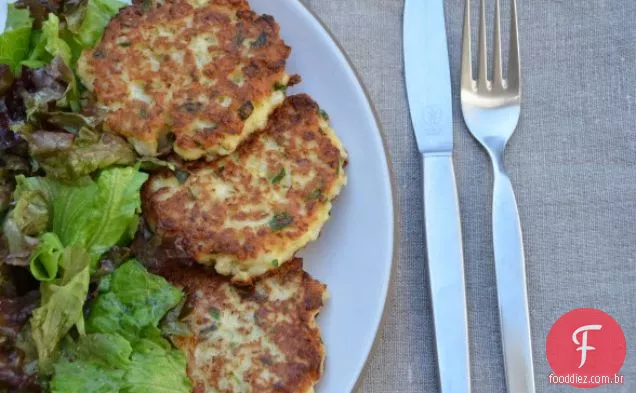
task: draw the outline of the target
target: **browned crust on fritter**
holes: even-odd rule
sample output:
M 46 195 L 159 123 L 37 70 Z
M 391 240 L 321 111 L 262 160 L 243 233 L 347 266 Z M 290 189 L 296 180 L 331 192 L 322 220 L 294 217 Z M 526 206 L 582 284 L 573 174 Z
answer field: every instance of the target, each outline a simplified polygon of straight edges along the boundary
M 239 316 L 267 333 L 267 339 L 283 353 L 288 362 L 277 362 L 268 354 L 262 353 L 256 363 L 244 375 L 244 382 L 248 384 L 252 392 L 265 393 L 307 393 L 317 382 L 322 374 L 325 350 L 315 318 L 322 307 L 327 287 L 302 270 L 302 259 L 295 259 L 279 269 L 265 275 L 251 288 L 233 288 L 228 278 L 208 272 L 201 267 L 186 269 L 175 267 L 163 273 L 171 283 L 184 288 L 188 298 L 187 309 L 192 310 L 193 318 L 201 318 L 196 324 L 205 323 L 209 308 L 217 309 L 221 312 L 231 312 L 235 304 L 228 299 L 228 289 L 240 296 L 241 305 L 252 310 L 253 314 Z M 216 390 L 220 393 L 238 393 L 231 389 L 221 389 L 218 382 L 222 378 L 232 378 L 219 374 L 224 370 L 223 365 L 247 351 L 264 351 L 262 342 L 256 341 L 234 347 L 228 342 L 215 342 L 226 351 L 224 356 L 219 356 L 203 364 L 195 362 L 194 350 L 207 340 L 199 330 L 193 337 L 173 337 L 174 344 L 184 351 L 188 360 L 188 374 L 193 381 L 193 393 L 204 393 Z M 273 295 L 268 288 L 272 285 L 298 285 L 293 296 L 285 300 L 273 300 L 268 297 Z M 273 384 L 266 384 L 257 376 L 263 368 L 275 374 L 278 381 Z M 249 335 L 249 326 L 241 326 L 239 333 Z M 207 376 L 206 381 L 202 380 L 201 375 Z
M 292 241 L 306 234 L 317 218 L 317 213 L 339 193 L 344 175 L 342 168 L 346 154 L 323 129 L 318 105 L 309 96 L 302 94 L 287 98 L 283 105 L 274 112 L 265 131 L 251 139 L 232 155 L 210 163 L 202 162 L 190 164 L 192 174 L 176 193 L 172 190 L 164 188 L 156 189 L 155 183 L 175 176 L 169 171 L 153 175 L 143 188 L 142 195 L 144 215 L 159 235 L 179 239 L 187 253 L 199 262 L 209 262 L 209 255 L 232 255 L 239 264 L 244 260 L 257 257 L 269 251 L 273 245 Z M 273 176 L 283 169 L 282 163 L 293 165 L 291 178 L 306 177 L 312 180 L 301 186 L 295 183 L 287 190 L 282 183 L 272 184 L 271 177 L 256 178 L 244 168 L 253 155 L 259 155 L 266 149 L 265 144 L 272 141 L 281 147 L 281 151 L 268 151 L 266 160 L 269 174 Z M 284 230 L 276 230 L 267 225 L 259 227 L 227 228 L 224 223 L 230 222 L 255 221 L 267 219 L 271 212 L 285 213 L 294 219 Z M 196 175 L 205 171 L 201 177 L 212 176 L 220 183 L 240 186 L 243 192 L 232 195 L 229 199 L 219 200 L 208 190 L 201 187 L 201 179 Z M 247 212 L 241 208 L 256 206 L 274 192 L 281 192 L 285 200 L 270 203 L 266 209 L 257 209 Z M 194 202 L 192 189 L 197 190 Z M 193 208 L 183 208 L 194 203 Z M 317 157 L 312 162 L 310 156 Z
M 208 5 L 196 9 L 184 0 L 167 0 L 157 6 L 144 6 L 142 2 L 122 9 L 106 28 L 102 41 L 89 53 L 84 55 L 92 77 L 94 77 L 93 90 L 99 102 L 109 108 L 124 103 L 121 108 L 106 114 L 105 123 L 106 129 L 141 141 L 164 140 L 174 136 L 176 146 L 182 149 L 206 149 L 222 144 L 224 136 L 241 134 L 245 121 L 246 108 L 270 96 L 274 86 L 284 73 L 285 65 L 290 49 L 279 36 L 280 28 L 272 16 L 254 14 L 245 0 L 210 0 Z M 193 38 L 209 32 L 216 36 L 217 44 L 208 48 L 215 59 L 199 68 L 195 54 L 187 48 Z M 145 93 L 153 102 L 129 98 L 130 81 L 142 81 Z M 240 65 L 246 82 L 240 87 L 228 78 Z M 175 37 L 163 37 L 158 32 L 159 27 L 171 30 Z M 232 98 L 232 102 L 227 108 L 218 101 L 224 96 Z M 160 68 L 154 71 L 150 66 L 150 55 L 160 64 Z M 214 126 L 192 129 L 192 124 L 196 121 Z M 180 51 L 184 53 L 182 60 L 170 56 Z M 213 86 L 202 83 L 203 79 L 216 81 Z M 192 23 L 185 23 L 185 17 L 192 17 Z

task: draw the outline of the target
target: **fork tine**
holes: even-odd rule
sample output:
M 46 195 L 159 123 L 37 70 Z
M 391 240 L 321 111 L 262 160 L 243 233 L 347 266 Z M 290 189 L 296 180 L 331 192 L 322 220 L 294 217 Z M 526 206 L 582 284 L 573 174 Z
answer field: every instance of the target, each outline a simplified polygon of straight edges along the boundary
M 472 63 L 471 38 L 471 27 L 470 18 L 471 0 L 465 0 L 465 9 L 463 33 L 463 40 L 461 84 L 463 89 L 473 89 Z
M 480 12 L 479 31 L 479 53 L 478 90 L 487 90 L 488 81 L 487 78 L 488 70 L 487 59 L 486 26 L 486 11 L 485 0 L 481 0 Z
M 500 0 L 495 0 L 494 30 L 494 36 L 493 40 L 494 50 L 493 52 L 494 56 L 493 85 L 493 87 L 498 88 L 503 88 L 502 61 L 501 44 L 500 15 Z
M 511 26 L 510 47 L 508 63 L 508 72 L 507 85 L 509 90 L 521 92 L 521 75 L 520 62 L 519 41 L 518 32 L 517 9 L 516 0 L 511 0 Z

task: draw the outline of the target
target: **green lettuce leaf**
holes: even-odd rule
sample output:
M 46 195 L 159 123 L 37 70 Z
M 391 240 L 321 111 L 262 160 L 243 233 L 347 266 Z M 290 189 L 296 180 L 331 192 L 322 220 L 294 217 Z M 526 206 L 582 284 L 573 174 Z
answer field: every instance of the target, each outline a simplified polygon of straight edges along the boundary
M 133 260 L 124 264 L 115 271 L 110 278 L 104 280 L 100 288 L 103 292 L 94 302 L 90 316 L 86 322 L 87 332 L 116 333 L 130 340 L 138 336 L 143 329 L 148 326 L 156 327 L 165 314 L 171 309 L 178 305 L 183 296 L 182 291 L 174 287 L 163 278 L 159 276 L 149 274 L 139 262 Z
M 28 26 L 28 27 L 32 27 L 33 21 L 28 10 L 29 9 L 24 9 L 18 8 L 13 4 L 8 4 L 7 11 L 7 17 L 5 25 L 5 32 L 12 31 Z
M 138 338 L 132 348 L 128 341 L 115 334 L 89 334 L 80 341 L 77 349 L 56 363 L 52 380 L 50 385 L 52 393 L 74 393 L 78 392 L 105 393 L 191 393 L 192 387 L 186 373 L 186 359 L 183 353 L 171 347 L 170 343 L 162 338 Z
M 50 221 L 47 231 L 55 233 L 64 246 L 79 246 L 88 250 L 93 263 L 97 261 L 101 255 L 130 233 L 132 227 L 136 227 L 138 220 L 137 216 L 141 205 L 139 191 L 148 176 L 134 167 L 113 167 L 102 171 L 96 181 L 86 178 L 78 184 L 70 185 L 47 178 L 18 176 L 15 198 L 18 202 L 30 192 L 36 192 L 45 197 L 49 207 Z
M 55 14 L 50 13 L 47 20 L 42 23 L 41 33 L 38 40 L 35 45 L 28 58 L 27 61 L 39 61 L 48 64 L 57 56 L 61 57 L 65 64 L 69 66 L 72 64 L 72 52 L 67 42 L 60 37 L 60 20 Z
M 34 253 L 32 254 L 30 262 L 30 268 L 31 272 L 36 279 L 40 281 L 54 281 L 57 277 L 62 257 L 64 250 L 64 248 L 58 237 L 53 233 L 46 233 L 40 237 L 40 242 Z
M 154 337 L 153 339 L 141 339 L 135 344 L 132 359 L 132 363 L 125 375 L 122 391 L 128 393 L 155 393 L 160 391 L 168 393 L 190 393 L 192 388 L 189 380 L 185 372 L 187 364 L 184 354 L 180 351 L 170 349 L 170 343 L 163 339 Z
M 81 245 L 88 249 L 94 258 L 98 258 L 105 252 L 120 241 L 137 221 L 137 214 L 141 208 L 140 195 L 140 188 L 147 179 L 148 175 L 140 172 L 135 167 L 124 167 L 107 169 L 101 172 L 96 182 L 91 182 L 85 187 L 76 188 L 66 187 L 67 191 L 63 197 L 56 199 L 53 210 L 53 230 L 66 245 Z
M 191 393 L 192 387 L 186 372 L 186 360 L 184 355 L 163 338 L 157 324 L 166 312 L 183 298 L 183 293 L 160 277 L 150 274 L 137 261 L 131 260 L 122 265 L 99 284 L 100 292 L 91 310 L 86 326 L 87 335 L 68 345 L 54 367 L 54 374 L 50 385 L 52 393 L 98 392 L 103 393 Z
M 104 30 L 112 17 L 116 15 L 119 10 L 127 4 L 118 0 L 89 0 L 77 6 L 73 12 L 66 14 L 66 20 L 68 24 L 68 28 L 74 35 L 77 42 L 85 48 L 91 48 L 100 40 Z
M 75 324 L 80 334 L 84 333 L 82 312 L 88 291 L 90 278 L 89 267 L 90 257 L 81 247 L 69 247 L 63 251 L 60 261 L 61 278 L 49 283 L 43 283 L 40 289 L 42 298 L 40 307 L 34 310 L 30 321 L 33 337 L 38 355 L 40 372 L 46 375 L 53 371 L 52 366 L 57 356 L 58 344 Z
M 5 64 L 10 65 L 12 69 L 16 72 L 19 66 L 20 62 L 24 60 L 28 52 L 32 28 L 33 21 L 29 14 L 29 10 L 16 8 L 14 4 L 8 4 L 7 18 L 5 30 L 0 36 L 0 64 Z
M 76 360 L 64 359 L 55 365 L 54 375 L 50 384 L 51 393 L 75 393 L 79 392 L 102 393 L 119 393 L 120 391 L 125 370 L 108 368 L 103 367 L 96 363 L 89 360 Z
M 89 359 L 93 362 L 103 367 L 110 367 L 123 368 L 127 366 L 131 363 L 130 358 L 133 350 L 129 341 L 119 335 L 113 334 L 106 334 L 96 333 L 94 334 L 89 334 L 81 338 L 77 346 L 77 356 L 81 359 Z

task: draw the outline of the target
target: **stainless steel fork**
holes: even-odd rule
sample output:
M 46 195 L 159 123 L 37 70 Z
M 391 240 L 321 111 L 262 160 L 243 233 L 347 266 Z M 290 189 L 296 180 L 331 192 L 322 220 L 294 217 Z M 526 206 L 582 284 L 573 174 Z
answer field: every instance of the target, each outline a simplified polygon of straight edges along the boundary
M 481 0 L 479 31 L 479 68 L 477 81 L 473 79 L 472 73 L 470 0 L 466 0 L 463 43 L 461 86 L 461 101 L 464 120 L 471 133 L 487 152 L 493 164 L 494 176 L 494 187 L 492 211 L 494 254 L 503 350 L 507 390 L 512 393 L 534 393 L 535 389 L 526 283 L 526 274 L 521 227 L 516 200 L 511 182 L 504 168 L 504 150 L 518 123 L 521 105 L 521 77 L 516 0 L 511 0 L 511 31 L 507 79 L 503 79 L 502 60 L 500 1 L 495 0 L 494 29 L 494 63 L 492 80 L 488 79 L 485 0 Z

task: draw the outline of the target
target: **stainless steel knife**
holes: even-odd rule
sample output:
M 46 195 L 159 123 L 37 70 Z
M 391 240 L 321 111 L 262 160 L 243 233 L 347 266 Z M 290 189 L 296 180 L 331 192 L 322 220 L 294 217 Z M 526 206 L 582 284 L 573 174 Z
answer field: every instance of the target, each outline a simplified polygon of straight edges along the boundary
M 443 0 L 406 0 L 404 15 L 404 48 L 406 84 L 412 123 L 423 162 L 423 185 L 427 252 L 435 331 L 441 393 L 459 393 L 470 392 L 471 385 L 462 238 L 456 183 L 452 157 L 453 141 L 451 84 L 444 14 Z

